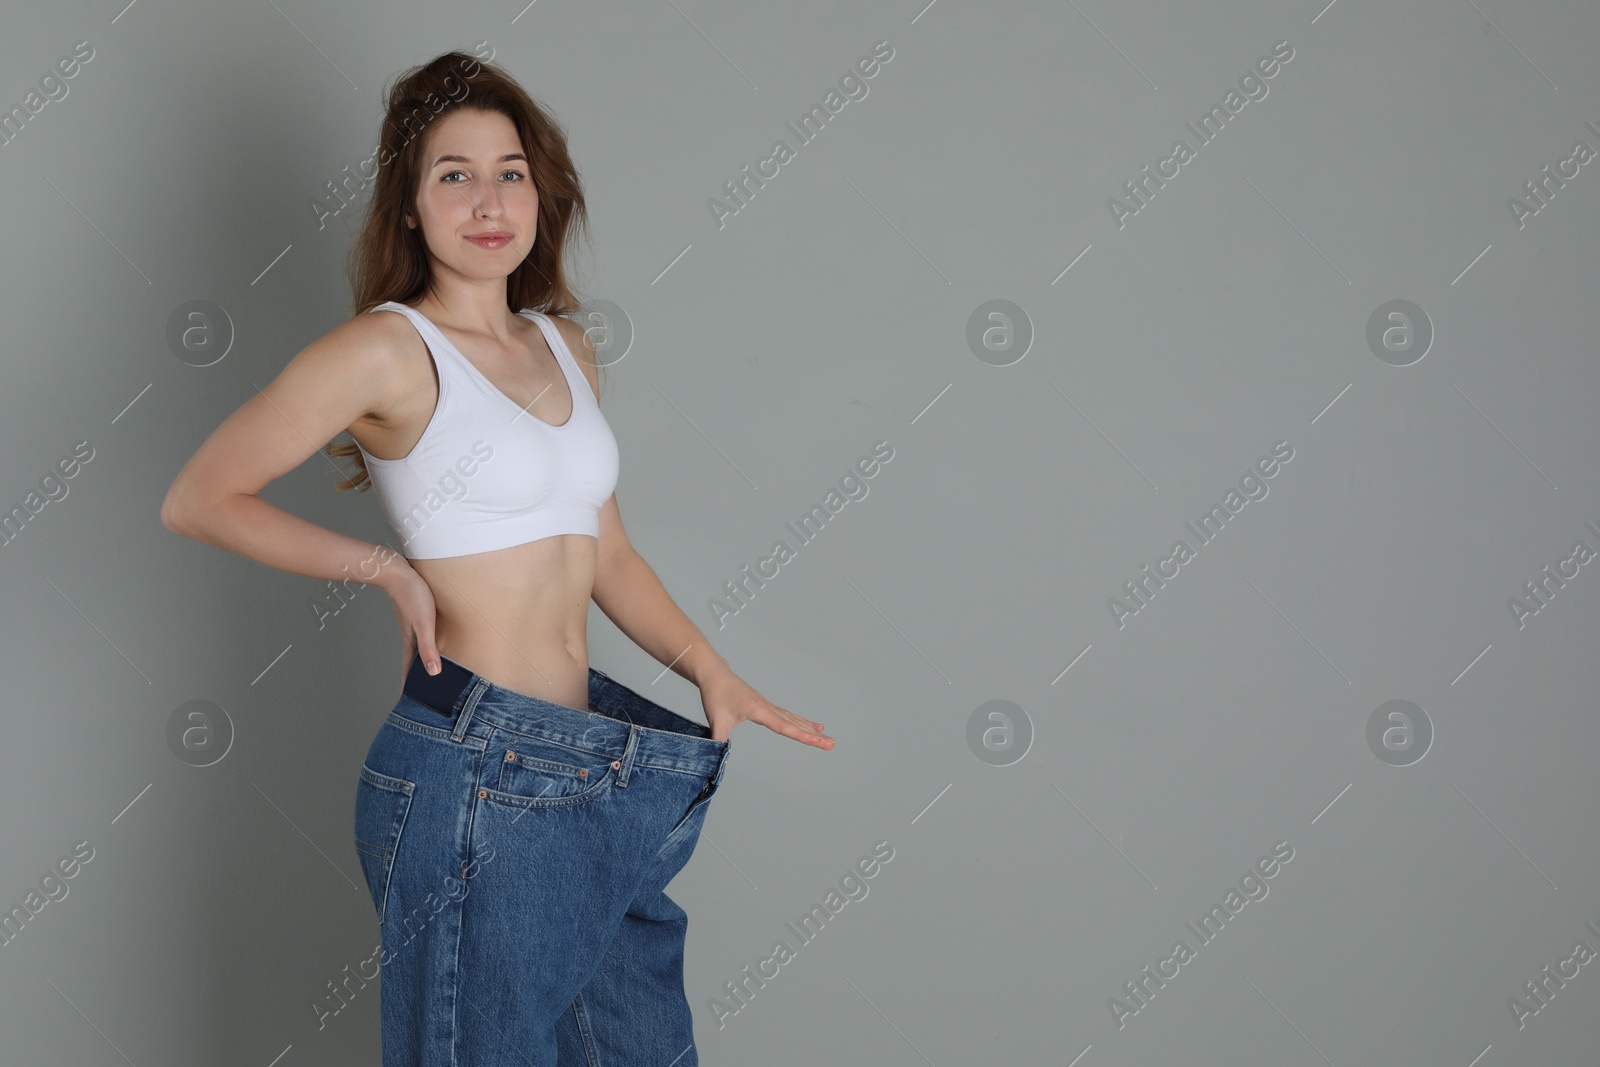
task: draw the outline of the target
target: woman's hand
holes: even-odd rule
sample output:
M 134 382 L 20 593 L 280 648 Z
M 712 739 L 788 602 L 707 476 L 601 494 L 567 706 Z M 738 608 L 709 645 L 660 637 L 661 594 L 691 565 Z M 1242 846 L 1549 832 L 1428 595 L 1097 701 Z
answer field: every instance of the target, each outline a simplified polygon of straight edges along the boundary
M 414 658 L 420 652 L 428 674 L 437 674 L 441 667 L 438 650 L 435 642 L 436 606 L 431 587 L 415 570 L 407 566 L 406 570 L 399 573 L 384 586 L 393 603 L 403 642 L 402 689 Z
M 823 724 L 805 719 L 770 702 L 730 670 L 723 670 L 699 686 L 701 697 L 713 740 L 725 741 L 734 725 L 747 720 L 759 723 L 782 735 L 830 751 L 835 741 L 823 733 Z

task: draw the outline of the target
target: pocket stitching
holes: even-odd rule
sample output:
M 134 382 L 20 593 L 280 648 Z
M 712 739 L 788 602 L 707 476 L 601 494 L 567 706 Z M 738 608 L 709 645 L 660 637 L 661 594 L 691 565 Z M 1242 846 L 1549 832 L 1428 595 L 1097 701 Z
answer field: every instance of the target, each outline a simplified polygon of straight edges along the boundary
M 388 776 L 372 770 L 367 764 L 363 763 L 360 774 L 376 787 L 404 794 L 409 799 L 415 788 L 414 783 L 403 779 Z
M 514 760 L 508 759 L 503 762 L 510 763 L 514 762 L 519 765 L 537 770 L 545 770 L 577 778 L 588 778 L 587 768 L 580 767 L 539 758 L 518 751 L 513 747 L 510 751 L 511 755 L 516 756 Z
M 408 820 L 415 787 L 415 783 L 376 772 L 363 762 L 359 777 L 373 787 L 400 800 L 398 823 L 391 832 L 395 845 L 390 848 L 356 837 L 355 846 L 358 853 L 364 854 L 378 861 L 382 871 L 382 886 L 375 906 L 380 926 L 386 917 L 387 899 L 392 881 L 394 861 Z
M 495 789 L 479 788 L 479 797 L 507 806 L 523 808 L 556 808 L 577 806 L 591 801 L 610 789 L 616 779 L 617 769 L 611 766 L 604 775 L 590 787 L 576 794 L 554 797 L 531 797 L 505 792 Z

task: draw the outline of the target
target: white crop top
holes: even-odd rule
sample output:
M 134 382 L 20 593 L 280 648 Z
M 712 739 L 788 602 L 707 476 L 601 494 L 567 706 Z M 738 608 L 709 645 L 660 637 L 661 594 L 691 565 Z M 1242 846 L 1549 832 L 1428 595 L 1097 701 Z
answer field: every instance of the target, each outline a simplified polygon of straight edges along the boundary
M 518 312 L 538 324 L 564 375 L 573 401 L 570 418 L 558 427 L 527 412 L 490 382 L 422 312 L 391 300 L 373 308 L 406 314 L 423 338 L 438 370 L 439 396 L 432 417 L 414 448 L 401 460 L 383 460 L 361 450 L 373 486 L 408 559 L 432 559 L 486 552 L 569 532 L 599 537 L 598 513 L 618 484 L 619 454 L 616 440 L 589 384 L 562 337 L 546 315 L 528 309 Z

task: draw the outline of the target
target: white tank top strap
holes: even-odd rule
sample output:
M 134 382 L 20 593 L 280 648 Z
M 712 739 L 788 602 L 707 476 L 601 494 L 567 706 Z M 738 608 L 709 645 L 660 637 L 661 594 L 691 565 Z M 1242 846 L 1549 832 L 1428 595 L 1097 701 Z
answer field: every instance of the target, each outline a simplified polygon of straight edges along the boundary
M 387 310 L 397 311 L 405 315 L 427 342 L 426 346 L 437 365 L 442 361 L 449 364 L 452 368 L 460 369 L 455 360 L 466 358 L 459 355 L 455 347 L 435 325 L 432 321 L 416 309 L 397 301 L 388 301 L 373 308 L 372 311 Z M 475 370 L 469 363 L 468 370 Z
M 521 313 L 539 325 L 549 347 L 563 370 L 573 398 L 574 410 L 581 403 L 588 407 L 598 407 L 597 399 L 581 367 L 561 334 L 548 315 L 528 308 Z

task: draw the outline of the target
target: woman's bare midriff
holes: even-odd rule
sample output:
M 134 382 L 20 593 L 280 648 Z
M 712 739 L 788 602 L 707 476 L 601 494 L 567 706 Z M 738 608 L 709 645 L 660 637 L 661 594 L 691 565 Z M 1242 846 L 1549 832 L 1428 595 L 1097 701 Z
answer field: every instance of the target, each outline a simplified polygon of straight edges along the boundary
M 440 653 L 502 687 L 577 709 L 588 709 L 587 617 L 596 570 L 599 540 L 588 535 L 562 534 L 498 550 L 455 557 L 410 560 L 412 568 L 428 583 L 436 602 L 436 645 Z M 410 454 L 432 417 L 438 397 L 438 372 L 419 335 L 404 319 L 392 314 L 395 343 L 406 358 L 380 414 L 360 417 L 347 431 L 370 454 L 386 460 Z M 557 426 L 572 415 L 571 395 L 558 385 L 527 407 L 529 415 Z M 518 320 L 527 345 L 544 353 L 546 373 L 560 381 L 560 367 L 534 323 Z M 485 372 L 493 379 L 506 383 L 508 372 L 492 366 Z
M 586 535 L 562 534 L 499 550 L 465 556 L 410 561 L 433 591 L 437 610 L 436 641 L 439 652 L 500 686 L 574 708 L 588 709 L 587 619 L 595 572 L 598 541 Z

